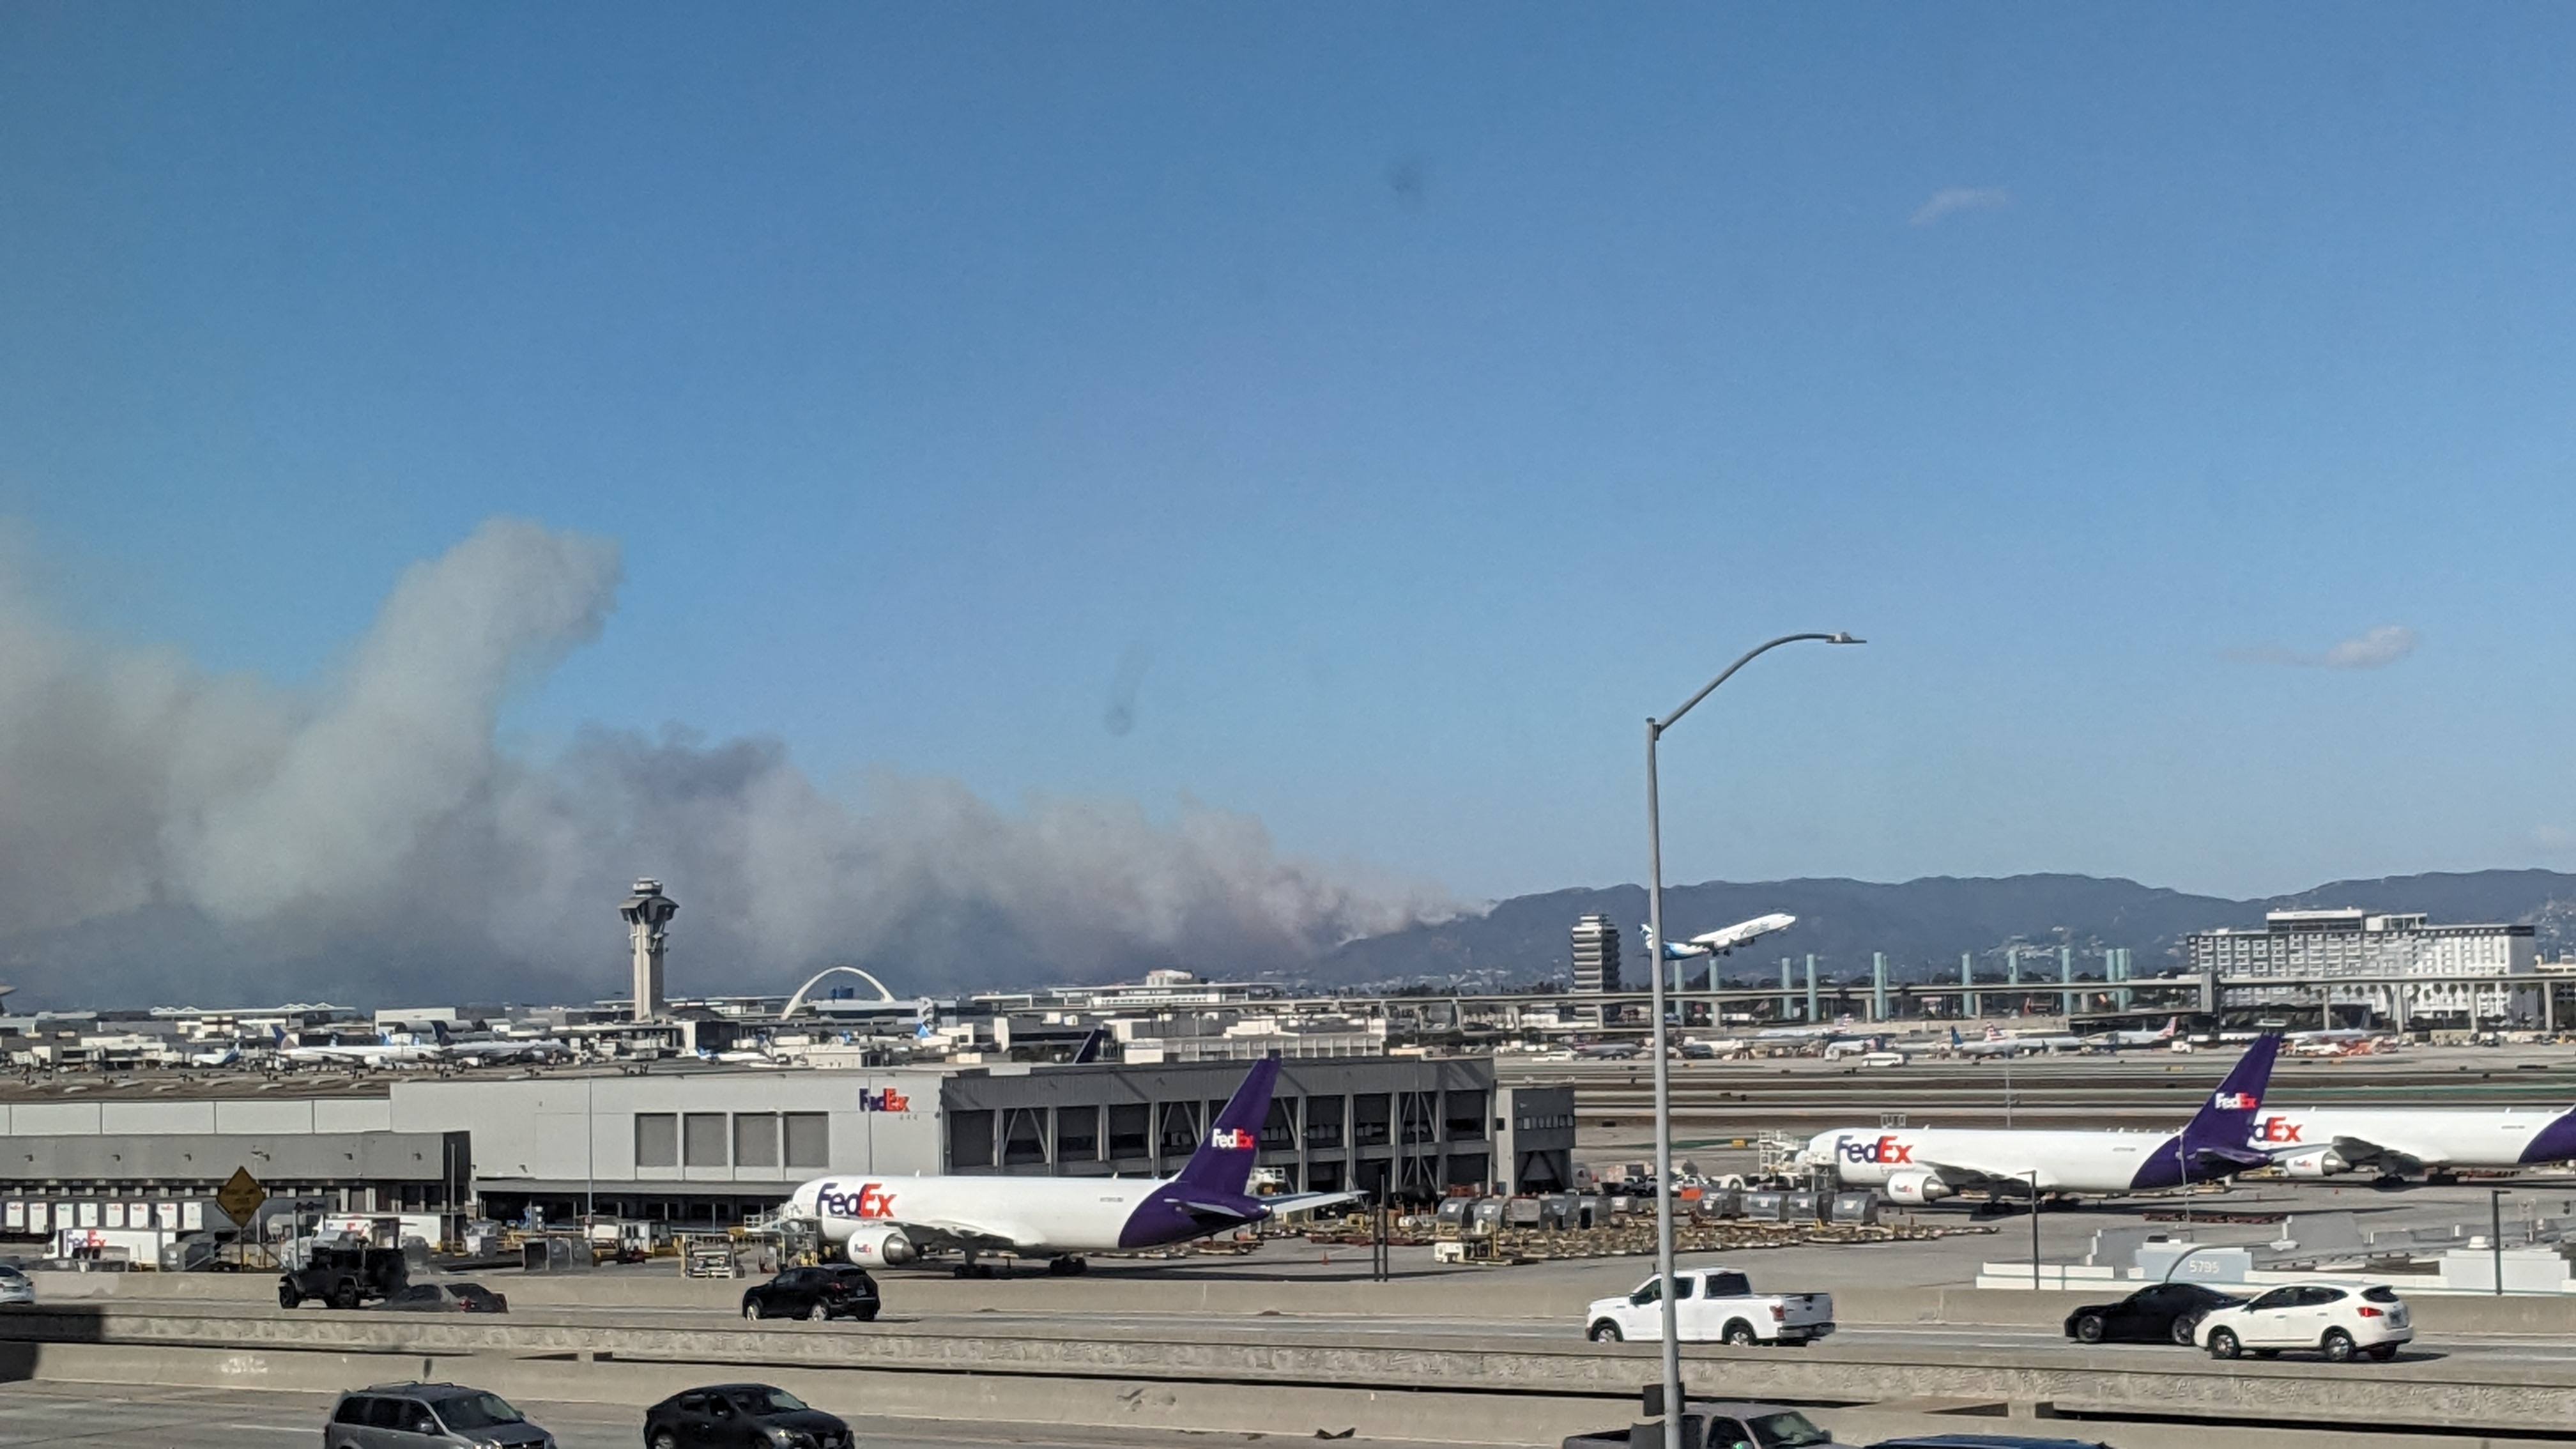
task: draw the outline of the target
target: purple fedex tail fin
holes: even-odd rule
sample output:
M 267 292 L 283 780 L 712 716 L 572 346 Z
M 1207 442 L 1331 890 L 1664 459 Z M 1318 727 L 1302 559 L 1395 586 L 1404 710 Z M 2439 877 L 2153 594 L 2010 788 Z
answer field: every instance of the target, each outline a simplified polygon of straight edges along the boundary
M 2266 1033 L 2252 1044 L 2209 1100 L 2182 1131 L 2181 1146 L 2190 1157 L 2222 1174 L 2269 1161 L 2267 1156 L 2248 1147 L 2282 1037 Z
M 1175 1187 L 1233 1195 L 1244 1194 L 1255 1163 L 1260 1131 L 1266 1120 L 1280 1065 L 1275 1057 L 1258 1060 L 1239 1087 L 1209 1126 L 1207 1133 L 1175 1180 Z

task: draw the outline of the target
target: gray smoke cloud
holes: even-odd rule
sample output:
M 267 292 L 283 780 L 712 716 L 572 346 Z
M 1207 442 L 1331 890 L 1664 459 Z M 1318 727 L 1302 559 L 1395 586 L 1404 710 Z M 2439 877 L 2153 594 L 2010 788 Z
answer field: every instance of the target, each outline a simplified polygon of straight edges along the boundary
M 0 560 L 0 873 L 0 975 L 22 988 L 14 1006 L 329 999 L 361 1003 L 579 1000 L 623 989 L 623 945 L 613 908 L 637 873 L 657 874 L 683 906 L 673 940 L 672 988 L 679 993 L 780 990 L 819 965 L 848 961 L 915 991 L 1103 977 L 1168 963 L 1237 973 L 1291 967 L 1344 940 L 1448 913 L 1436 890 L 1366 880 L 1282 857 L 1256 820 L 1187 801 L 1165 822 L 1132 801 L 1040 796 L 1004 811 L 949 780 L 877 772 L 846 798 L 817 788 L 778 741 L 590 728 L 549 758 L 514 756 L 495 739 L 507 701 L 598 635 L 613 605 L 621 568 L 613 541 L 496 519 L 442 556 L 407 570 L 341 670 L 309 692 L 197 669 L 175 651 L 102 645 L 56 625 L 17 569 Z

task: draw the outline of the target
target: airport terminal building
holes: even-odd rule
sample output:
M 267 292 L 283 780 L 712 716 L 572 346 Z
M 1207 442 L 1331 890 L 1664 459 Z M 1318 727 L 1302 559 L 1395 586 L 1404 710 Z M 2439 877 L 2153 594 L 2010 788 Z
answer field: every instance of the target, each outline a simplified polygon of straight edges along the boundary
M 240 1166 L 277 1192 L 345 1211 L 440 1211 L 518 1219 L 532 1206 L 557 1220 L 586 1210 L 680 1224 L 727 1225 L 769 1209 L 805 1180 L 827 1174 L 1155 1175 L 1178 1170 L 1245 1073 L 1243 1062 L 776 1070 L 686 1066 L 366 1080 L 311 1086 L 244 1078 L 192 1084 L 193 1100 L 172 1101 L 166 1086 L 138 1101 L 106 1087 L 64 1100 L 56 1088 L 25 1088 L 0 1107 L 8 1140 L 0 1181 L 0 1233 L 40 1234 L 59 1209 L 205 1199 Z M 1283 1189 L 1354 1189 L 1412 1199 L 1435 1198 L 1451 1186 L 1541 1192 L 1571 1186 L 1575 1112 L 1570 1085 L 1498 1088 L 1490 1058 L 1370 1057 L 1286 1060 L 1261 1138 L 1259 1169 Z

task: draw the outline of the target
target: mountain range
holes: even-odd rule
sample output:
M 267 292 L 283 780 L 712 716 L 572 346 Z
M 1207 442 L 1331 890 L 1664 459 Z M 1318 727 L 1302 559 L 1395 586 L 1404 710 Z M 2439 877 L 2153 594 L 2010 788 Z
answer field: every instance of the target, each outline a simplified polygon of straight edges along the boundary
M 2290 895 L 2244 900 L 2188 894 L 2122 879 L 2056 873 L 1987 878 L 1927 877 L 1895 884 L 1833 878 L 1669 886 L 1664 893 L 1669 936 L 1676 940 L 1767 913 L 1786 912 L 1799 918 L 1787 932 L 1758 941 L 1720 962 L 1722 974 L 1775 980 L 1779 958 L 1817 956 L 1820 977 L 1844 979 L 1869 970 L 1872 952 L 1887 954 L 1893 980 L 1953 979 L 1963 953 L 1976 955 L 1980 972 L 1999 972 L 2011 947 L 2047 952 L 2049 964 L 2024 968 L 2053 974 L 2056 948 L 2074 947 L 2080 972 L 2100 973 L 2099 951 L 2125 947 L 2139 976 L 2182 965 L 2187 934 L 2220 928 L 2259 929 L 2268 910 L 2356 907 L 2377 912 L 2421 912 L 2435 924 L 2518 923 L 2535 925 L 2541 956 L 2557 956 L 2576 944 L 2576 875 L 2534 869 L 2444 873 L 2332 882 Z M 1646 892 L 1635 884 L 1561 890 L 1506 899 L 1483 911 L 1346 943 L 1314 964 L 1307 978 L 1317 985 L 1395 984 L 1479 977 L 1501 985 L 1570 979 L 1570 930 L 1585 913 L 1606 914 L 1621 930 L 1626 979 L 1644 983 Z

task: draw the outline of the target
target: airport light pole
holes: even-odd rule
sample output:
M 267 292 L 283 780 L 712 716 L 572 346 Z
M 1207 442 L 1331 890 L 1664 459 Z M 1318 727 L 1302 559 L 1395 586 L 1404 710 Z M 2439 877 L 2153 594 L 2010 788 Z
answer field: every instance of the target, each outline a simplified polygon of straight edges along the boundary
M 1649 959 L 1651 994 L 1657 1214 L 1657 1258 L 1664 1412 L 1665 1449 L 1682 1449 L 1682 1396 L 1677 1325 L 1674 1204 L 1672 1190 L 1672 1155 L 1661 872 L 1657 748 L 1661 735 L 1753 659 L 1775 648 L 1796 642 L 1865 643 L 1846 632 L 1793 634 L 1771 640 L 1747 652 L 1669 714 L 1646 721 L 1645 743 L 1649 846 Z
M 2508 1190 L 2502 1189 L 2490 1189 L 2491 1203 L 2491 1262 L 2493 1270 L 2492 1294 L 2501 1297 L 2504 1290 L 2502 1278 L 2501 1253 L 2502 1249 L 2501 1230 L 2501 1200 Z

